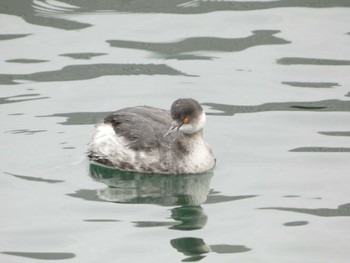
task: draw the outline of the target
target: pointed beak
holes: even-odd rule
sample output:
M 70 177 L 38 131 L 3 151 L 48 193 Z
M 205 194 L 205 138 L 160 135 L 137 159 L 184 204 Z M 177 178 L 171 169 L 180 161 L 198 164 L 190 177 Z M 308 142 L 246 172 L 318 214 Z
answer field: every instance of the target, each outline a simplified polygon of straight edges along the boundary
M 172 133 L 177 131 L 179 130 L 183 123 L 179 123 L 175 121 L 173 121 L 171 126 L 167 132 L 165 133 L 163 137 L 165 137 Z

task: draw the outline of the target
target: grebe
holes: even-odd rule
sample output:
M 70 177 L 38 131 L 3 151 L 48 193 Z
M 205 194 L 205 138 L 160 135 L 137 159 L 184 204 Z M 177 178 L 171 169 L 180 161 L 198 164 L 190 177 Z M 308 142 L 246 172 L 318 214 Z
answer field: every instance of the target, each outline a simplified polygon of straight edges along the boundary
M 122 170 L 143 173 L 180 174 L 199 173 L 207 171 L 213 168 L 215 164 L 215 160 L 212 151 L 203 138 L 203 130 L 206 119 L 205 113 L 200 105 L 196 100 L 189 98 L 180 98 L 173 103 L 170 111 L 147 106 L 128 107 L 117 111 L 105 118 L 103 122 L 97 125 L 95 133 L 89 146 L 88 155 L 90 160 L 110 166 Z

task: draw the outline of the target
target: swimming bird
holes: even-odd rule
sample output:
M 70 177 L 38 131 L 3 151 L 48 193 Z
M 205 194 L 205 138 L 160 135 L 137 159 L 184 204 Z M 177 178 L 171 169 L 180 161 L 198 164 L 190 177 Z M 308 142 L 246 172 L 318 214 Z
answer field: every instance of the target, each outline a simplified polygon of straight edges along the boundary
M 189 98 L 181 98 L 172 103 L 170 112 L 166 110 L 148 106 L 140 106 L 124 108 L 119 110 L 108 116 L 100 123 L 96 126 L 96 130 L 89 145 L 88 156 L 90 160 L 127 171 L 143 173 L 176 174 L 182 174 L 199 173 L 207 171 L 213 168 L 215 164 L 215 160 L 211 149 L 203 137 L 203 130 L 206 120 L 205 113 L 201 106 L 196 100 Z

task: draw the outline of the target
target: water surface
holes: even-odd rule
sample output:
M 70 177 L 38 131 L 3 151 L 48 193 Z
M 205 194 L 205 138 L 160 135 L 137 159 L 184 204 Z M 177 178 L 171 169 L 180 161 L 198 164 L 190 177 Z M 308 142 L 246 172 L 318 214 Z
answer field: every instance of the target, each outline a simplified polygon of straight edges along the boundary
M 349 1 L 311 1 L 291 0 L 269 1 L 191 1 L 181 0 L 157 1 L 83 1 L 57 0 L 35 1 L 14 0 L 0 2 L 0 119 L 0 180 L 1 214 L 0 221 L 0 262 L 112 262 L 230 262 L 347 263 L 350 256 L 349 214 L 350 100 L 350 68 Z M 217 165 L 212 172 L 199 175 L 168 176 L 127 173 L 87 162 L 85 155 L 95 124 L 116 109 L 136 105 L 150 105 L 168 109 L 173 101 L 180 97 L 193 97 L 202 104 L 207 113 L 205 136 L 215 154 Z

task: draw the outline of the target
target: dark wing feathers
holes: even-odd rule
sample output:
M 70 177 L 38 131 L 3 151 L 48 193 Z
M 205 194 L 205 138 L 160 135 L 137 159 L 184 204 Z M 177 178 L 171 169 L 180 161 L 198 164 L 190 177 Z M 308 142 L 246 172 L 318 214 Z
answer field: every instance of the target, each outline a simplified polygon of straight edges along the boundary
M 126 138 L 130 142 L 129 147 L 136 150 L 149 150 L 158 146 L 162 141 L 166 141 L 170 138 L 162 138 L 171 125 L 172 120 L 168 111 L 147 106 L 137 106 L 139 107 L 125 108 L 117 111 L 105 118 L 104 123 L 111 123 L 114 129 L 117 134 Z

